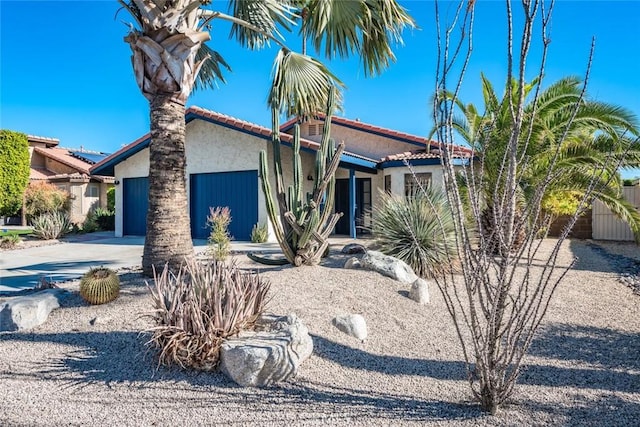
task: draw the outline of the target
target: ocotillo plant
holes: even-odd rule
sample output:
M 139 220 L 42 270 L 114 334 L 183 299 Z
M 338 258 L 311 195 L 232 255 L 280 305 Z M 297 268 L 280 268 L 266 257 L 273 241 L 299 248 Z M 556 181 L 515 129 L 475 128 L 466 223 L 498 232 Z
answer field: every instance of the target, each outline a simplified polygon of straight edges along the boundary
M 278 242 L 288 262 L 296 266 L 317 264 L 328 246 L 328 237 L 342 213 L 334 213 L 335 174 L 345 143 L 341 143 L 336 147 L 330 136 L 330 128 L 332 113 L 334 106 L 334 95 L 332 90 L 329 97 L 321 144 L 316 156 L 313 193 L 303 194 L 303 175 L 300 151 L 300 132 L 299 125 L 295 124 L 293 140 L 293 184 L 288 186 L 286 192 L 282 169 L 281 150 L 278 111 L 274 110 L 272 114 L 272 131 L 273 161 L 276 189 L 274 197 L 269 179 L 267 153 L 263 150 L 260 154 L 260 175 L 268 213 Z M 277 200 L 279 210 L 274 206 Z

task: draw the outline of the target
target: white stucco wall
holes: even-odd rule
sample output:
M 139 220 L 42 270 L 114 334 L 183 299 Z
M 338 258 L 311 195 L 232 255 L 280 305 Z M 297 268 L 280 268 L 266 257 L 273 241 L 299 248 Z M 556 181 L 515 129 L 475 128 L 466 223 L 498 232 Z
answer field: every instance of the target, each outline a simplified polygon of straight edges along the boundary
M 391 194 L 404 195 L 405 181 L 405 174 L 410 174 L 411 170 L 405 166 L 400 166 L 396 167 L 384 168 L 382 175 L 391 175 Z M 432 185 L 444 185 L 443 171 L 441 165 L 429 165 L 427 166 L 412 166 L 413 171 L 417 174 L 424 173 L 431 173 L 431 181 Z M 381 181 L 380 188 L 384 190 L 384 176 Z
M 418 149 L 421 147 L 414 144 L 398 141 L 394 139 L 346 127 L 334 122 L 331 127 L 331 137 L 337 142 L 345 141 L 345 150 L 354 153 L 377 160 L 381 159 L 391 154 L 396 154 Z M 322 125 L 323 121 L 314 121 L 306 122 L 301 125 L 301 136 L 306 139 L 312 140 L 318 142 L 321 140 L 321 135 L 309 135 L 309 126 Z M 289 133 L 293 133 L 292 129 Z

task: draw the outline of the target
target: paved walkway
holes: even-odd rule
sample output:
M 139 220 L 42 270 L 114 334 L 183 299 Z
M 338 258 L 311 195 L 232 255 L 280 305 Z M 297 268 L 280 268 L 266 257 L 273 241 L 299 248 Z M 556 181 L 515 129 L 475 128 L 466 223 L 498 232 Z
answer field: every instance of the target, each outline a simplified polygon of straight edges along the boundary
M 81 235 L 67 236 L 62 243 L 45 246 L 0 252 L 0 293 L 24 290 L 36 286 L 40 278 L 44 276 L 46 280 L 56 282 L 77 279 L 92 267 L 104 266 L 115 269 L 126 267 L 140 266 L 144 242 L 144 237 L 125 237 L 119 238 L 113 237 L 113 232 L 100 232 Z M 248 242 L 232 242 L 232 251 L 243 253 L 250 251 L 279 252 L 279 247 L 277 243 L 256 244 Z M 206 240 L 194 240 L 194 246 L 197 253 L 204 251 L 206 247 Z M 332 244 L 351 242 L 346 238 L 331 238 Z

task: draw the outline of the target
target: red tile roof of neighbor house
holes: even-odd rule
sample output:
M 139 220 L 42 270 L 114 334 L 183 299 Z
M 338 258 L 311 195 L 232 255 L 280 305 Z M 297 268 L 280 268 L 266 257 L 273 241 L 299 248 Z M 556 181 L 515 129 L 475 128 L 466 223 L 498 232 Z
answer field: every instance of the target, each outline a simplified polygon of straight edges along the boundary
M 48 146 L 54 146 L 59 144 L 59 139 L 55 138 L 45 137 L 33 135 L 27 135 L 28 142 L 44 143 Z
M 38 147 L 34 147 L 34 151 L 44 156 L 76 170 L 77 171 L 69 174 L 58 174 L 45 168 L 32 168 L 30 172 L 30 179 L 37 180 L 72 179 L 94 179 L 101 182 L 108 182 L 113 180 L 113 177 L 97 175 L 91 175 L 89 170 L 91 164 L 72 155 L 73 151 L 64 148 L 50 147 L 44 148 Z
M 69 151 L 69 150 L 61 148 L 46 148 L 34 147 L 34 151 L 65 165 L 75 169 L 79 172 L 89 174 L 89 170 L 90 164 L 82 160 L 72 156 Z

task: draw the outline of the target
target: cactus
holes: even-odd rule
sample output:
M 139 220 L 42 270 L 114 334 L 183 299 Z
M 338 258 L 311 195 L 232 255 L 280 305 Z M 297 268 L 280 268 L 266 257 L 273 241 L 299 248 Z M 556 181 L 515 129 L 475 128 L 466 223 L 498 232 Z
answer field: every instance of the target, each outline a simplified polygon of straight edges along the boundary
M 90 269 L 82 278 L 80 284 L 80 294 L 84 300 L 91 304 L 102 304 L 110 302 L 116 299 L 119 295 L 120 281 L 114 270 L 102 267 Z
M 278 111 L 272 111 L 272 134 L 273 160 L 276 186 L 275 197 L 270 184 L 266 150 L 260 153 L 260 175 L 269 217 L 274 229 L 275 235 L 287 261 L 296 266 L 317 264 L 328 247 L 328 237 L 342 213 L 334 213 L 335 175 L 345 143 L 341 143 L 336 147 L 330 136 L 331 119 L 334 106 L 334 93 L 332 89 L 329 96 L 323 133 L 320 147 L 316 154 L 314 185 L 312 194 L 303 195 L 303 176 L 300 153 L 300 132 L 299 125 L 295 124 L 293 139 L 293 183 L 285 191 L 280 150 L 281 146 Z M 276 211 L 276 200 L 279 209 Z

